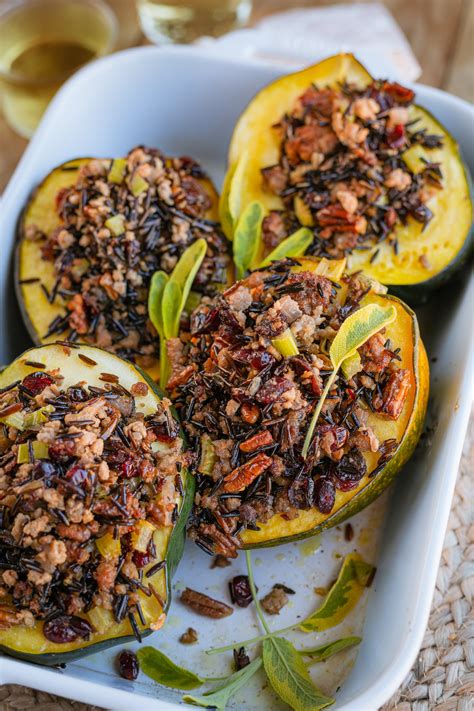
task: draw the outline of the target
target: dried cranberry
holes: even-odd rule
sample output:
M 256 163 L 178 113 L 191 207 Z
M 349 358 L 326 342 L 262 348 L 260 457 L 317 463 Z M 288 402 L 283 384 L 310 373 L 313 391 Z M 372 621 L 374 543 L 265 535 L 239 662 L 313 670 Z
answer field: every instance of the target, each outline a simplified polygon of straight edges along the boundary
M 358 449 L 353 448 L 348 453 L 344 455 L 334 468 L 335 479 L 335 483 L 338 489 L 345 491 L 355 488 L 367 472 L 367 465 L 364 457 Z
M 88 471 L 84 469 L 77 465 L 70 468 L 65 474 L 65 478 L 73 484 L 77 486 L 81 486 L 88 478 Z
M 155 558 L 156 554 L 154 550 L 153 540 L 150 540 L 146 552 L 142 552 L 134 549 L 133 556 L 133 561 L 137 568 L 142 568 L 149 564 Z
M 73 456 L 75 447 L 75 444 L 73 440 L 56 440 L 50 444 L 48 450 L 50 458 L 54 461 L 65 462 Z
M 240 607 L 247 608 L 252 601 L 252 596 L 250 588 L 249 580 L 247 575 L 237 575 L 229 583 L 229 588 L 232 602 Z
M 336 494 L 334 485 L 331 480 L 324 478 L 318 478 L 315 483 L 314 500 L 317 507 L 321 513 L 327 514 L 331 512 L 335 502 L 335 494 Z
M 230 309 L 226 308 L 222 308 L 220 312 L 220 322 L 228 326 L 231 330 L 231 332 L 240 332 L 243 330 L 242 326 L 239 322 L 234 312 Z
M 205 312 L 201 310 L 194 311 L 191 317 L 191 333 L 195 335 L 208 333 L 217 329 L 219 322 L 219 310 L 215 308 Z
M 247 655 L 244 647 L 240 647 L 239 649 L 234 649 L 233 654 L 236 671 L 238 671 L 242 669 L 250 664 L 250 660 L 248 655 Z
M 405 128 L 403 124 L 396 124 L 387 134 L 387 142 L 390 147 L 396 149 L 400 148 L 404 145 L 405 141 Z
M 273 377 L 266 382 L 260 389 L 257 394 L 256 399 L 262 404 L 267 405 L 279 401 L 281 394 L 293 388 L 294 384 L 289 380 L 283 377 Z
M 172 422 L 167 421 L 156 425 L 153 427 L 153 431 L 159 441 L 167 443 L 171 443 L 178 437 L 179 433 L 179 427 L 178 423 L 174 420 L 170 421 Z
M 93 631 L 92 627 L 85 619 L 73 616 L 62 615 L 46 622 L 43 627 L 43 634 L 51 642 L 60 644 L 73 642 L 79 638 L 88 639 Z
M 133 681 L 137 679 L 139 672 L 139 664 L 137 656 L 134 652 L 127 650 L 123 650 L 118 656 L 118 664 L 119 672 L 121 677 L 130 681 Z
M 83 402 L 89 399 L 89 395 L 85 389 L 80 386 L 72 386 L 67 389 L 67 394 L 69 398 L 72 402 Z
M 240 348 L 232 352 L 232 357 L 236 362 L 247 364 L 259 371 L 275 362 L 274 358 L 268 351 L 261 347 L 257 348 L 259 349 Z
M 41 371 L 37 371 L 28 375 L 23 379 L 22 383 L 24 387 L 28 389 L 28 391 L 35 395 L 41 393 L 46 387 L 51 385 L 54 383 L 54 379 L 46 373 Z
M 391 97 L 397 102 L 401 104 L 408 104 L 412 102 L 415 96 L 414 91 L 395 82 L 392 83 L 388 82 L 383 83 L 382 90 Z
M 116 470 L 125 478 L 131 478 L 135 475 L 139 463 L 129 450 L 123 448 L 119 448 L 107 453 L 107 462 L 109 466 Z

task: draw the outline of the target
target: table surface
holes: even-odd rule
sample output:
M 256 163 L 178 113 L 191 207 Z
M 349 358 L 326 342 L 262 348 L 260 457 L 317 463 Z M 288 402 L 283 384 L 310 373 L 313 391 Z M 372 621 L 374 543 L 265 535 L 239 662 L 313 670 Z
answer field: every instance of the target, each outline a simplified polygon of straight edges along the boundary
M 474 83 L 472 38 L 474 27 L 474 2 L 470 0 L 383 0 L 401 27 L 408 39 L 421 65 L 423 71 L 420 81 L 441 88 L 474 102 Z M 9 128 L 0 115 L 0 193 L 4 188 L 27 143 Z M 133 0 L 107 0 L 117 13 L 122 29 L 121 45 L 141 41 L 137 29 Z M 324 6 L 336 4 L 333 0 L 254 0 L 253 22 L 274 12 L 294 7 L 311 6 Z M 8 1 L 0 0 L 0 7 Z
M 425 641 L 416 664 L 405 683 L 383 710 L 416 711 L 468 709 L 472 688 L 467 681 L 470 655 L 466 650 L 473 637 L 466 632 L 472 612 L 471 602 L 474 595 L 474 578 L 469 578 L 464 568 L 467 552 L 474 549 L 474 527 L 472 523 L 472 508 L 469 504 L 468 475 L 474 465 L 473 448 L 474 433 L 471 426 L 464 463 L 464 471 L 459 480 L 453 510 L 440 569 L 432 613 Z M 442 88 L 470 101 L 474 101 L 474 51 L 472 47 L 474 24 L 474 0 L 383 0 L 402 28 L 422 67 L 421 82 Z M 81 704 L 20 687 L 7 686 L 0 690 L 0 709 L 34 709 L 38 711 L 92 709 Z M 0 194 L 8 181 L 27 143 L 10 129 L 0 115 Z M 141 43 L 134 13 L 133 0 L 107 0 L 117 13 L 123 29 L 121 46 Z M 332 0 L 254 0 L 253 22 L 271 13 L 294 7 L 337 4 Z M 8 0 L 0 0 L 0 6 Z

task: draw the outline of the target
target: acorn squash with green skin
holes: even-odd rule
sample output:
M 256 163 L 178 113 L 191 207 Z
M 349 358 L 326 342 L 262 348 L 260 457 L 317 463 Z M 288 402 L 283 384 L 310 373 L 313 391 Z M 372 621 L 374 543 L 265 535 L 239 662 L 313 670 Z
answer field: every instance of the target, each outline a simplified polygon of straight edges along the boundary
M 39 369 L 29 365 L 25 361 L 41 363 L 46 366 L 45 370 L 59 369 L 64 378 L 62 388 L 84 381 L 89 385 L 101 387 L 105 384 L 100 378 L 101 372 L 118 375 L 120 384 L 129 391 L 135 383 L 146 383 L 149 387 L 146 395 L 135 397 L 137 410 L 147 414 L 154 412 L 163 395 L 154 382 L 135 365 L 116 356 L 95 347 L 81 345 L 72 349 L 59 344 L 48 344 L 25 352 L 0 373 L 0 389 Z M 80 639 L 71 643 L 58 644 L 50 642 L 42 633 L 43 622 L 37 621 L 34 627 L 14 625 L 8 629 L 0 629 L 0 650 L 6 654 L 32 662 L 48 665 L 67 663 L 84 656 L 135 639 L 129 620 L 125 619 L 121 624 L 114 621 L 104 632 L 95 631 L 88 640 Z M 154 586 L 163 601 L 163 607 L 155 596 L 148 597 L 139 591 L 140 604 L 147 624 L 143 625 L 137 620 L 142 637 L 153 633 L 148 625 L 160 619 L 160 615 L 167 612 L 171 599 L 171 580 L 183 553 L 185 538 L 185 527 L 194 496 L 194 480 L 184 468 L 180 474 L 183 486 L 184 496 L 178 496 L 179 515 L 174 526 L 155 530 L 153 537 L 156 548 L 156 558 L 144 568 L 144 572 L 158 561 L 166 560 L 166 572 L 163 568 L 146 580 Z M 97 362 L 96 366 L 88 364 L 79 358 L 80 353 Z M 8 603 L 7 599 L 3 598 L 2 605 Z M 79 614 L 87 618 L 87 614 Z
M 243 547 L 249 549 L 274 546 L 315 535 L 342 522 L 362 510 L 378 497 L 400 472 L 413 453 L 420 437 L 426 413 L 429 391 L 429 365 L 425 349 L 421 339 L 415 313 L 397 297 L 370 292 L 363 300 L 363 305 L 374 303 L 383 306 L 394 305 L 397 313 L 396 319 L 386 327 L 384 334 L 390 341 L 393 349 L 401 348 L 399 367 L 411 371 L 411 385 L 402 411 L 397 421 L 369 411 L 367 424 L 374 432 L 379 441 L 395 438 L 398 443 L 386 465 L 371 479 L 371 472 L 377 467 L 380 453 L 362 452 L 367 464 L 367 472 L 356 488 L 348 491 L 337 490 L 334 506 L 330 514 L 324 514 L 314 507 L 308 510 L 300 510 L 297 517 L 288 521 L 279 514 L 274 515 L 267 523 L 258 523 L 259 531 L 246 529 L 241 535 Z
M 73 186 L 76 182 L 80 168 L 92 159 L 86 157 L 70 160 L 52 170 L 43 180 L 33 193 L 23 212 L 19 227 L 19 240 L 15 257 L 15 282 L 17 297 L 25 324 L 31 338 L 36 345 L 58 341 L 58 334 L 45 337 L 51 322 L 58 316 L 63 316 L 65 312 L 65 303 L 58 295 L 51 304 L 41 284 L 51 293 L 56 280 L 53 262 L 43 259 L 41 253 L 42 241 L 32 241 L 25 238 L 27 228 L 34 225 L 45 234 L 50 235 L 61 223 L 56 207 L 57 194 L 63 189 Z M 212 206 L 206 214 L 207 219 L 218 221 L 218 195 L 212 182 L 207 179 L 198 179 L 212 200 Z M 147 369 L 148 374 L 154 379 L 159 380 L 159 364 Z M 67 331 L 60 337 L 67 338 Z M 28 282 L 32 279 L 37 281 Z
M 365 273 L 410 300 L 417 301 L 448 280 L 468 259 L 471 247 L 472 205 L 468 175 L 455 140 L 437 120 L 424 108 L 415 105 L 409 107 L 410 121 L 418 119 L 417 130 L 426 128 L 428 133 L 443 136 L 442 148 L 428 149 L 416 145 L 401 155 L 413 173 L 422 170 L 424 157 L 431 162 L 440 163 L 443 176 L 443 188 L 427 201 L 427 206 L 434 216 L 425 227 L 410 217 L 406 225 L 397 225 L 394 232 L 398 242 L 398 255 L 387 240 L 364 251 L 354 251 L 348 257 L 348 271 L 353 272 L 363 269 Z M 243 112 L 236 125 L 231 141 L 228 159 L 228 171 L 235 176 L 227 181 L 225 193 L 221 200 L 221 216 L 226 215 L 225 227 L 229 237 L 233 225 L 246 205 L 255 200 L 261 201 L 267 211 L 283 209 L 281 197 L 263 190 L 261 169 L 278 163 L 280 154 L 280 139 L 272 127 L 286 112 L 290 112 L 299 96 L 313 83 L 320 87 L 333 86 L 344 80 L 364 88 L 373 78 L 352 55 L 340 53 L 304 70 L 280 78 L 260 91 Z M 376 259 L 370 263 L 377 249 Z

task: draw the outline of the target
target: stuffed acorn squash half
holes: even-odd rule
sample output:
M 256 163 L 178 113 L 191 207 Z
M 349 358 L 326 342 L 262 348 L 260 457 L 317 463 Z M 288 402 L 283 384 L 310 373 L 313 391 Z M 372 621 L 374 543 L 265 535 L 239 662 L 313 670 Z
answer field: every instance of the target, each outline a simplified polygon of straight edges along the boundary
M 340 54 L 297 73 L 282 77 L 262 90 L 248 105 L 235 127 L 229 151 L 229 168 L 222 195 L 221 210 L 222 223 L 230 239 L 244 208 L 255 200 L 263 204 L 266 214 L 263 223 L 263 250 L 267 253 L 302 225 L 313 231 L 313 242 L 306 254 L 337 259 L 346 256 L 350 273 L 362 269 L 370 276 L 411 299 L 419 299 L 448 279 L 467 257 L 471 243 L 472 204 L 467 174 L 455 140 L 427 110 L 414 104 L 415 92 L 396 83 L 373 79 L 352 55 Z
M 195 291 L 212 294 L 227 281 L 229 259 L 227 242 L 217 223 L 218 196 L 211 182 L 197 163 L 189 158 L 168 158 L 155 149 L 139 147 L 132 150 L 124 159 L 75 159 L 55 168 L 41 183 L 26 206 L 20 226 L 20 238 L 16 258 L 16 277 L 17 293 L 26 326 L 35 344 L 52 342 L 58 339 L 76 340 L 99 346 L 135 362 L 156 379 L 158 372 L 157 356 L 159 349 L 157 334 L 147 316 L 147 298 L 152 275 L 159 270 L 169 274 L 186 248 L 200 238 L 206 239 L 207 253 L 194 284 Z
M 179 359 L 172 365 L 177 385 L 172 393 L 195 455 L 193 470 L 196 481 L 196 493 L 189 531 L 198 545 L 209 553 L 235 557 L 239 547 L 271 546 L 312 535 L 335 525 L 364 508 L 385 489 L 412 454 L 422 429 L 427 404 L 429 381 L 428 364 L 414 312 L 400 300 L 385 293 L 385 288 L 360 274 L 350 276 L 344 273 L 345 262 L 305 258 L 281 260 L 254 272 L 208 303 L 196 308 L 191 319 L 191 335 L 184 337 Z
M 74 347 L 52 344 L 26 351 L 0 374 L 0 506 L 2 523 L 0 537 L 0 582 L 2 593 L 0 608 L 0 650 L 12 655 L 47 665 L 65 662 L 133 638 L 145 636 L 163 626 L 170 601 L 172 576 L 183 552 L 185 523 L 193 497 L 193 481 L 182 466 L 182 437 L 168 400 L 162 397 L 149 378 L 130 363 L 97 348 L 86 346 Z

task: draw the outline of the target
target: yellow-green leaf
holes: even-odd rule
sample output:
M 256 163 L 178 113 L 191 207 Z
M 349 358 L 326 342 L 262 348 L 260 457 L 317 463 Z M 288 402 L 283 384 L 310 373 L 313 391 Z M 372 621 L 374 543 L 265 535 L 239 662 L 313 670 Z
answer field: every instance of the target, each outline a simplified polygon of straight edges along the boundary
M 313 234 L 311 230 L 305 227 L 298 230 L 278 244 L 275 248 L 259 265 L 260 268 L 270 265 L 272 261 L 280 260 L 289 257 L 299 257 L 303 256 L 305 252 L 311 244 L 313 240 Z
M 228 208 L 234 232 L 242 211 L 242 186 L 247 169 L 247 165 L 249 158 L 249 151 L 244 151 L 235 165 L 232 170 L 232 175 L 230 179 L 228 202 Z
M 229 168 L 225 176 L 219 202 L 219 216 L 222 228 L 225 234 L 229 240 L 233 240 L 234 222 L 230 209 L 230 205 L 229 203 L 231 183 L 234 176 L 237 164 L 236 163 Z
M 315 647 L 299 650 L 299 652 L 302 656 L 311 657 L 311 663 L 319 663 L 344 650 L 359 644 L 362 640 L 362 638 L 354 636 L 339 639 L 329 643 Z
M 239 219 L 234 234 L 233 249 L 234 261 L 237 273 L 237 279 L 242 279 L 245 274 L 254 264 L 259 255 L 260 249 L 263 214 L 264 213 L 262 205 L 258 202 L 254 201 L 249 204 L 245 209 Z
M 358 348 L 362 346 L 368 339 L 396 319 L 396 311 L 393 305 L 385 307 L 372 303 L 364 306 L 346 318 L 339 329 L 331 345 L 329 353 L 332 363 L 335 369 L 339 368 L 343 361 L 354 354 Z
M 372 336 L 393 321 L 396 317 L 396 311 L 394 306 L 383 307 L 372 303 L 362 307 L 345 319 L 338 331 L 330 347 L 329 353 L 333 367 L 333 372 L 329 377 L 314 412 L 307 432 L 302 450 L 302 457 L 306 458 L 311 444 L 314 431 L 323 406 L 337 375 L 338 371 L 345 359 L 352 357 L 363 344 Z
M 346 380 L 349 380 L 357 373 L 362 369 L 361 359 L 357 350 L 353 355 L 345 359 L 342 364 L 341 369 Z
M 170 278 L 166 284 L 163 292 L 162 305 L 163 332 L 165 339 L 176 337 L 179 327 L 179 320 L 181 315 L 180 308 L 182 297 L 182 291 L 180 285 L 175 281 Z
M 318 711 L 334 703 L 334 699 L 327 696 L 314 685 L 300 654 L 288 640 L 280 637 L 271 637 L 263 640 L 263 662 L 266 673 L 273 688 L 280 698 L 296 711 Z
M 204 680 L 192 672 L 177 665 L 165 655 L 157 649 L 149 646 L 140 648 L 137 652 L 137 656 L 140 664 L 141 671 L 145 674 L 158 683 L 173 688 L 183 690 L 190 690 L 202 685 Z
M 262 658 L 258 657 L 245 667 L 200 696 L 185 695 L 182 701 L 207 708 L 214 708 L 220 711 L 224 711 L 229 700 L 239 689 L 243 687 L 262 665 Z
M 373 575 L 374 567 L 365 562 L 359 554 L 354 553 L 346 556 L 337 579 L 329 591 L 321 607 L 302 622 L 298 627 L 305 632 L 319 632 L 333 627 L 339 624 L 356 605 L 364 592 L 369 581 Z
M 162 299 L 165 287 L 168 281 L 168 275 L 163 271 L 156 271 L 153 275 L 150 285 L 148 300 L 148 311 L 149 317 L 153 324 L 159 335 L 163 337 Z

